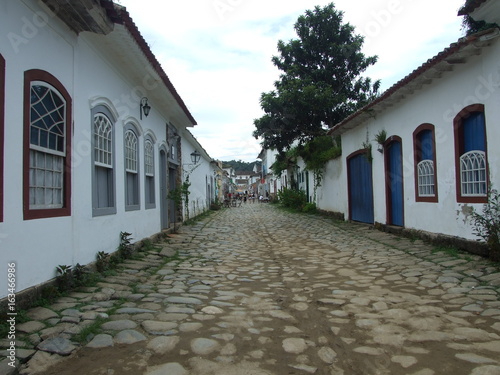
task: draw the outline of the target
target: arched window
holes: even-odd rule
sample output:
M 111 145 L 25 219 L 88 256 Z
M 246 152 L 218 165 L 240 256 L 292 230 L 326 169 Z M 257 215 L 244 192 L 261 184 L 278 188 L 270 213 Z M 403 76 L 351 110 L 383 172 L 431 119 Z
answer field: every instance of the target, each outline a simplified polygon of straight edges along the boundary
M 146 136 L 144 147 L 145 181 L 145 205 L 146 209 L 155 208 L 155 175 L 154 152 L 154 142 L 150 136 Z
M 437 173 L 435 151 L 434 128 L 433 124 L 422 124 L 413 132 L 414 150 L 415 178 L 415 193 L 417 202 L 438 202 L 437 185 Z
M 93 159 L 93 180 L 92 184 L 93 192 L 93 216 L 107 215 L 116 213 L 115 185 L 115 177 L 114 136 L 114 118 L 108 108 L 104 106 L 97 106 L 92 111 L 92 115 L 93 121 L 92 125 Z
M 125 175 L 125 208 L 127 211 L 132 210 L 136 210 L 140 208 L 139 183 L 139 158 L 138 137 L 135 129 L 132 125 L 128 125 L 125 130 L 124 137 L 124 153 Z
M 47 72 L 34 70 L 25 72 L 25 100 L 24 171 L 25 175 L 24 184 L 24 219 L 32 219 L 59 216 L 67 216 L 71 214 L 70 200 L 71 196 L 70 160 L 71 132 L 70 124 L 71 102 L 69 95 L 61 83 Z
M 455 149 L 456 169 L 457 195 L 457 201 L 465 203 L 485 203 L 487 200 L 488 178 L 488 171 L 486 133 L 486 128 L 484 110 L 484 106 L 480 104 L 476 104 L 467 107 L 458 114 L 454 120 Z
M 460 156 L 461 195 L 465 197 L 469 197 L 484 196 L 487 192 L 486 187 L 487 187 L 486 164 L 486 156 L 484 151 L 470 151 Z

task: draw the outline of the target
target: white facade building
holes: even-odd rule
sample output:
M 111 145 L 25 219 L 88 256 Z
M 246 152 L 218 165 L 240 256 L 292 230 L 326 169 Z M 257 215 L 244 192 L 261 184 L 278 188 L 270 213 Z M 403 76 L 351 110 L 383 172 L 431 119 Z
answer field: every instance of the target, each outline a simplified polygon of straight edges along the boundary
M 343 213 L 346 219 L 370 223 L 386 224 L 468 239 L 475 239 L 469 218 L 473 209 L 480 210 L 486 201 L 488 187 L 498 188 L 500 184 L 499 166 L 500 154 L 494 143 L 500 136 L 500 128 L 496 125 L 500 118 L 500 33 L 495 29 L 462 39 L 428 61 L 384 93 L 377 99 L 331 129 L 329 134 L 342 136 L 342 157 L 328 163 L 321 193 L 318 197 L 318 206 L 322 209 Z M 386 140 L 380 144 L 374 140 L 382 131 L 386 131 Z M 371 145 L 371 149 L 364 148 L 367 142 Z
M 137 29 L 125 8 L 106 0 L 92 3 L 93 9 L 87 9 L 88 1 L 51 1 L 52 9 L 46 7 L 43 0 L 2 1 L 0 8 L 0 62 L 0 189 L 0 257 L 0 278 L 6 281 L 7 263 L 16 262 L 16 290 L 20 291 L 52 279 L 58 265 L 87 264 L 94 261 L 98 251 L 112 252 L 118 247 L 120 231 L 130 232 L 135 240 L 151 236 L 170 226 L 174 219 L 166 195 L 175 185 L 190 151 L 198 148 L 197 142 L 185 134 L 185 128 L 195 126 L 196 122 Z M 192 215 L 206 209 L 212 193 L 210 159 L 202 149 L 202 160 L 193 177 L 192 200 L 195 204 Z M 0 293 L 0 299 L 8 293 L 5 288 Z M 178 149 L 182 141 L 182 159 Z

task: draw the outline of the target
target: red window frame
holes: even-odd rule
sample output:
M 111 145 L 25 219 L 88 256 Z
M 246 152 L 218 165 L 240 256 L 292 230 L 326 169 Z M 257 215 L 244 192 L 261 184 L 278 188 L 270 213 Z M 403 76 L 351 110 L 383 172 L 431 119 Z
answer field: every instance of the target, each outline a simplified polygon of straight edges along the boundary
M 462 109 L 453 120 L 454 141 L 455 151 L 455 165 L 456 187 L 456 198 L 458 203 L 487 203 L 487 196 L 481 197 L 476 197 L 462 196 L 461 191 L 460 159 L 463 153 L 464 147 L 462 125 L 464 119 L 468 117 L 471 112 L 481 112 L 484 114 L 484 104 L 473 104 Z M 490 186 L 489 173 L 489 168 L 487 146 L 487 136 L 485 133 L 485 150 L 484 150 L 486 157 L 486 181 L 487 187 Z M 486 117 L 485 119 L 484 129 L 486 134 Z
M 417 127 L 413 133 L 414 159 L 414 169 L 415 191 L 415 198 L 416 202 L 429 202 L 438 203 L 438 191 L 437 168 L 436 155 L 435 132 L 435 126 L 428 123 L 424 123 Z M 418 181 L 418 168 L 417 164 L 419 163 L 421 155 L 421 148 L 419 140 L 419 134 L 425 130 L 430 130 L 432 133 L 433 158 L 434 170 L 434 179 L 435 187 L 434 185 L 435 196 L 431 197 L 419 196 Z
M 24 220 L 67 216 L 71 216 L 71 141 L 72 137 L 71 126 L 72 103 L 70 95 L 61 82 L 51 74 L 45 71 L 35 69 L 24 72 L 24 101 L 23 105 L 24 115 L 23 165 L 23 208 Z M 30 144 L 30 103 L 31 81 L 42 81 L 47 83 L 54 87 L 64 98 L 66 102 L 66 114 L 65 135 L 66 157 L 65 155 L 63 184 L 64 188 L 63 193 L 63 207 L 52 209 L 30 209 L 29 202 L 29 166 Z

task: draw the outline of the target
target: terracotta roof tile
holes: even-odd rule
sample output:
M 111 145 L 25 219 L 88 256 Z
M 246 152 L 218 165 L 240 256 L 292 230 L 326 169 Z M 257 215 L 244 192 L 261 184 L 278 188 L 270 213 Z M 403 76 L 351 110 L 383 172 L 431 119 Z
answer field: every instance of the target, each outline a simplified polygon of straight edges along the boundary
M 109 0 L 100 0 L 101 4 L 106 10 L 108 17 L 116 24 L 124 25 L 130 33 L 146 57 L 154 71 L 159 75 L 165 85 L 172 94 L 177 102 L 193 125 L 197 125 L 197 123 L 173 85 L 153 53 L 126 9 L 126 8 L 120 5 L 116 4 Z
M 421 77 L 427 72 L 441 63 L 447 60 L 452 65 L 455 61 L 453 60 L 456 56 L 456 62 L 462 62 L 463 57 L 457 54 L 466 47 L 476 42 L 483 36 L 487 34 L 498 35 L 498 29 L 491 29 L 466 37 L 462 38 L 457 42 L 452 44 L 447 48 L 432 58 L 427 61 L 404 78 L 397 82 L 383 93 L 376 99 L 352 114 L 339 123 L 333 126 L 327 133 L 332 134 L 341 133 L 347 125 L 364 114 L 370 113 L 376 106 L 392 99 L 398 93 L 411 84 L 414 83 L 417 78 Z

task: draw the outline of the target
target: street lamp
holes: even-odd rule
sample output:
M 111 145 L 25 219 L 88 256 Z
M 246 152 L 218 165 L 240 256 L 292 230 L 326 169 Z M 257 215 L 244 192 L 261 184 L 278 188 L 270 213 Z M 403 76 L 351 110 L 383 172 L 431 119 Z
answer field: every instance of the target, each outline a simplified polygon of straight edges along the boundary
M 201 154 L 196 150 L 190 154 L 192 163 L 196 165 L 199 161 L 201 157 Z
M 143 114 L 147 117 L 149 114 L 151 107 L 148 103 L 148 99 L 145 97 L 143 97 L 140 102 L 140 118 L 142 121 L 142 114 L 145 113 Z

